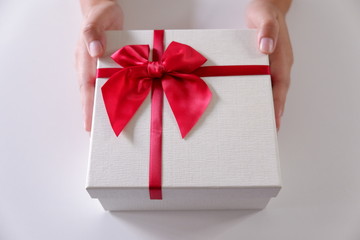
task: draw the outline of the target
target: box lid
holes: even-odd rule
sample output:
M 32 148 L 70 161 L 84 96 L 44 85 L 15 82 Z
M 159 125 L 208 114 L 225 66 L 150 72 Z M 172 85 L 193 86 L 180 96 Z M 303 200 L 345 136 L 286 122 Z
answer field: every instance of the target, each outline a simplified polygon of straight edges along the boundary
M 271 80 L 269 75 L 248 76 L 204 77 L 213 94 L 211 102 L 203 116 L 186 138 L 182 139 L 175 119 L 166 99 L 164 97 L 163 123 L 162 189 L 191 188 L 233 188 L 244 189 L 255 196 L 264 195 L 271 197 L 277 194 L 281 186 L 281 181 L 277 145 L 277 136 L 274 117 Z M 96 198 L 116 196 L 116 192 L 125 189 L 141 189 L 148 190 L 149 166 L 150 97 L 145 101 L 119 137 L 116 137 L 110 125 L 104 106 L 100 89 L 107 80 L 99 77 L 96 81 L 95 98 L 87 186 L 91 196 Z M 209 60 L 203 65 L 269 65 L 268 56 L 260 53 L 257 48 L 256 32 L 252 30 L 165 30 L 165 46 L 174 41 L 190 45 Z M 149 44 L 152 48 L 153 31 L 113 31 L 107 32 L 107 47 L 105 56 L 99 60 L 98 67 L 120 67 L 108 57 L 115 51 L 125 45 L 140 44 Z

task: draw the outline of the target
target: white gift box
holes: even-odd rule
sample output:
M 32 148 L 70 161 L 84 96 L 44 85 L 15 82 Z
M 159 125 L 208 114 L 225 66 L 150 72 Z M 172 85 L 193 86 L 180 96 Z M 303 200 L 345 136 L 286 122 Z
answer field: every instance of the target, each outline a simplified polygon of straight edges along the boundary
M 234 76 L 202 77 L 212 91 L 212 100 L 204 114 L 186 138 L 182 139 L 175 119 L 165 96 L 163 114 L 162 171 L 162 200 L 153 200 L 149 198 L 149 157 L 150 135 L 150 94 L 120 135 L 116 137 L 111 127 L 102 98 L 101 87 L 108 79 L 98 78 L 96 82 L 94 110 L 91 137 L 90 155 L 86 188 L 92 198 L 97 198 L 106 210 L 114 211 L 121 210 L 165 210 L 232 209 L 263 209 L 271 198 L 277 195 L 281 187 L 281 180 L 277 146 L 277 136 L 274 117 L 271 80 L 269 75 L 255 75 L 253 76 Z M 204 66 L 238 65 L 269 65 L 268 56 L 260 53 L 257 47 L 257 39 L 255 30 L 166 30 L 164 40 L 165 48 L 170 42 L 175 41 L 189 45 L 208 59 Z M 111 54 L 125 45 L 148 44 L 152 49 L 153 31 L 107 31 L 107 46 L 105 55 L 97 61 L 99 69 L 121 67 L 110 58 Z

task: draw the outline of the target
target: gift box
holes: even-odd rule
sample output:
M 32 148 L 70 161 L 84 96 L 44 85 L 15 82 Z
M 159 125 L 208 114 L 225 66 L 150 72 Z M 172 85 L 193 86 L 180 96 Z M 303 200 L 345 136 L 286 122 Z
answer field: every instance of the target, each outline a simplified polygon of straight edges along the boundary
M 281 188 L 281 181 L 271 82 L 268 56 L 260 53 L 257 47 L 256 30 L 168 30 L 164 31 L 132 30 L 130 31 L 110 31 L 106 33 L 107 42 L 105 55 L 98 60 L 98 76 L 96 81 L 87 184 L 86 188 L 92 198 L 97 198 L 105 209 L 110 211 L 129 210 L 182 210 L 219 209 L 263 209 L 271 198 L 275 197 Z

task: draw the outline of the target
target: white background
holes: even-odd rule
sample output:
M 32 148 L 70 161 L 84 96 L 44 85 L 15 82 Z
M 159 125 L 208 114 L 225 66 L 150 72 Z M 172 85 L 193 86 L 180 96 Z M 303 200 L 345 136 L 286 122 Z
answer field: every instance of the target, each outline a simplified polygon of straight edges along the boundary
M 0 240 L 87 239 L 252 239 L 301 240 L 305 239 L 360 240 L 360 78 L 360 1 L 356 0 L 302 0 L 294 1 L 288 19 L 295 55 L 295 63 L 292 74 L 292 83 L 279 140 L 284 187 L 277 198 L 271 201 L 264 211 L 208 211 L 186 212 L 141 212 L 111 213 L 105 212 L 97 201 L 90 198 L 85 189 L 89 135 L 83 131 L 80 99 L 74 67 L 73 53 L 80 26 L 80 10 L 76 0 L 42 0 L 22 1 L 0 0 L 0 113 Z M 188 27 L 204 27 L 199 19 L 199 26 L 187 21 Z M 233 23 L 232 27 L 242 27 L 243 23 Z M 206 15 L 197 15 L 206 20 Z

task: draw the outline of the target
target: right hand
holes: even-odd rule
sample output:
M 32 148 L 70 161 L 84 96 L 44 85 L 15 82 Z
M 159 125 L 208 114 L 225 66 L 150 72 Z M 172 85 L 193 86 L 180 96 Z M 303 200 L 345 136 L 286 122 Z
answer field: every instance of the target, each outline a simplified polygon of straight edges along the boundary
M 96 68 L 96 62 L 97 58 L 102 56 L 106 47 L 105 30 L 118 30 L 122 29 L 123 23 L 123 14 L 120 6 L 115 1 L 107 0 L 90 1 L 82 0 L 81 2 L 84 16 L 82 32 L 76 50 L 76 67 L 78 74 L 79 86 L 81 94 L 82 105 L 84 118 L 84 127 L 87 132 L 91 130 L 94 95 Z
M 294 59 L 289 35 L 285 19 L 286 13 L 291 4 L 291 0 L 274 0 L 270 1 L 266 0 L 252 0 L 248 6 L 247 13 L 247 20 L 249 28 L 254 28 L 258 30 L 258 36 L 259 50 L 265 54 L 269 54 L 270 61 L 271 75 L 273 94 L 275 116 L 277 131 L 280 128 L 281 118 L 283 114 L 288 90 L 289 89 L 291 69 Z

